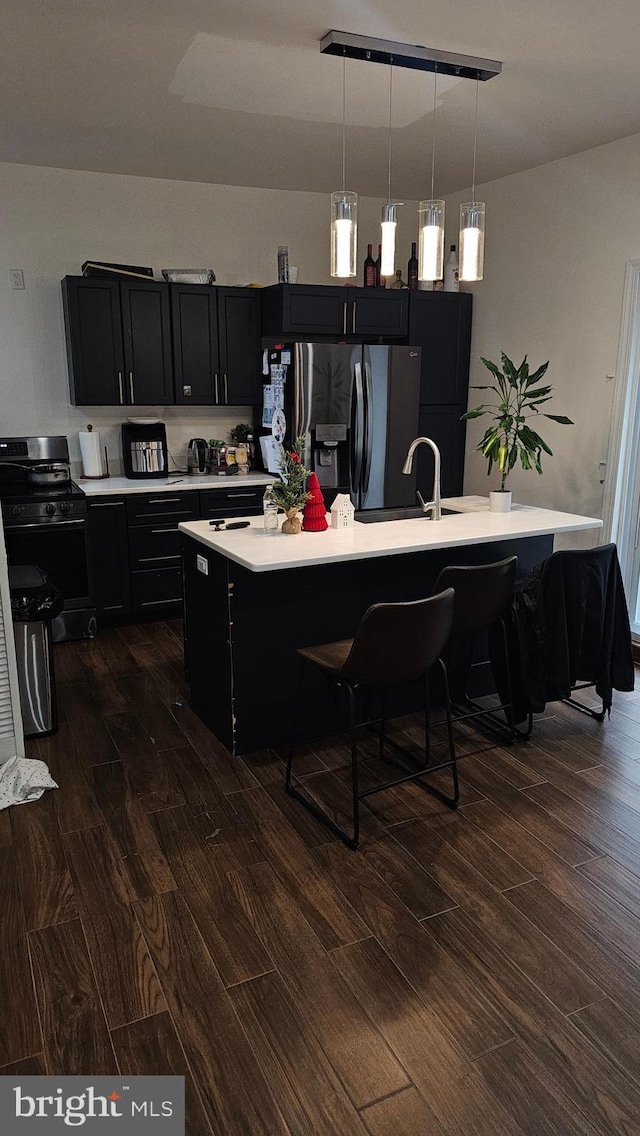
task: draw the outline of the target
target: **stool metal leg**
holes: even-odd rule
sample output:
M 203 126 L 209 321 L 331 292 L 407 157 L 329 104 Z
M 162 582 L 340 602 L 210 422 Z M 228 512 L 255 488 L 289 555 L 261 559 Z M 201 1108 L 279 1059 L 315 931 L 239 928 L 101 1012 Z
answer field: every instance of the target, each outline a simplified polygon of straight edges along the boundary
M 431 704 L 430 691 L 430 679 L 428 670 L 425 675 L 424 688 L 424 721 L 425 743 L 424 749 L 425 751 L 425 766 L 429 765 L 431 758 L 431 715 L 430 708 Z M 442 667 L 444 665 L 441 659 Z
M 344 680 L 339 680 L 334 683 L 336 688 L 346 690 L 349 698 L 349 712 L 351 744 L 352 791 L 353 831 L 351 835 L 339 826 L 328 813 L 309 797 L 302 794 L 292 782 L 293 744 L 289 747 L 285 783 L 286 792 L 298 801 L 309 812 L 322 822 L 344 842 L 352 850 L 357 849 L 359 840 L 359 802 L 360 798 L 358 772 L 356 689 Z

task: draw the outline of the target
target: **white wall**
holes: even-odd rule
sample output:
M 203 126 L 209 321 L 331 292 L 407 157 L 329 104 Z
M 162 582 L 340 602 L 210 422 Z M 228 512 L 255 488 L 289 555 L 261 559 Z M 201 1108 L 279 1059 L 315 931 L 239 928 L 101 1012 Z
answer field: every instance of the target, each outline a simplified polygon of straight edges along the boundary
M 556 397 L 545 409 L 570 416 L 576 426 L 561 426 L 544 419 L 539 431 L 555 453 L 543 460 L 544 475 L 516 470 L 511 477 L 515 500 L 601 517 L 603 491 L 598 462 L 607 458 L 607 443 L 614 382 L 605 377 L 615 371 L 626 260 L 640 256 L 638 197 L 640 186 L 640 134 L 478 187 L 477 197 L 486 202 L 487 214 L 484 281 L 473 286 L 474 304 L 471 383 L 486 383 L 489 374 L 479 361 L 480 355 L 498 361 L 502 350 L 519 363 L 526 352 L 532 365 L 550 359 L 548 379 L 556 387 Z M 472 450 L 486 426 L 486 418 L 469 424 L 465 484 L 466 492 L 487 493 L 486 461 Z M 455 241 L 459 202 L 468 199 L 468 192 L 446 201 L 451 241 Z M 470 406 L 484 401 L 483 392 L 470 391 Z
M 113 472 L 120 472 L 119 426 L 124 414 L 111 408 L 73 408 L 69 402 L 60 284 L 65 274 L 79 274 L 82 262 L 91 258 L 153 266 L 157 276 L 164 267 L 214 267 L 219 284 L 274 283 L 277 277 L 277 245 L 288 244 L 291 263 L 300 266 L 299 282 L 331 283 L 328 273 L 329 202 L 326 195 L 224 186 L 6 164 L 0 164 L 0 215 L 4 218 L 0 234 L 0 435 L 67 434 L 73 459 L 78 460 L 77 430 L 92 421 L 106 438 Z M 161 408 L 167 427 L 169 446 L 179 464 L 185 460 L 184 445 L 190 436 L 226 436 L 233 423 L 247 419 L 247 409 L 230 408 L 204 414 L 200 408 Z M 359 257 L 364 260 L 367 240 L 378 241 L 380 201 L 360 198 Z M 401 211 L 398 234 L 399 264 L 406 262 L 416 226 L 414 206 Z M 24 269 L 25 291 L 10 290 L 8 268 Z

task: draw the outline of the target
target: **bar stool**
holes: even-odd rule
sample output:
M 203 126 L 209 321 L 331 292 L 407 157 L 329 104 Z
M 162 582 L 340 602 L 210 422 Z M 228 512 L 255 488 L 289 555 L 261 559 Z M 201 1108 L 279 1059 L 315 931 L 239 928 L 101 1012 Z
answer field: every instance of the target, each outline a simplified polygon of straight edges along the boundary
M 449 566 L 441 571 L 434 586 L 434 592 L 440 592 L 446 588 L 454 588 L 455 595 L 451 643 L 453 649 L 465 639 L 472 644 L 478 634 L 496 628 L 499 632 L 504 653 L 506 700 L 499 705 L 488 709 L 483 707 L 464 691 L 462 701 L 470 710 L 454 706 L 453 722 L 476 718 L 483 719 L 493 731 L 512 743 L 516 736 L 529 737 L 531 732 L 531 714 L 528 721 L 528 732 L 517 730 L 514 720 L 510 654 L 505 619 L 512 598 L 518 557 L 513 556 L 493 564 L 466 566 Z M 497 711 L 503 711 L 506 721 L 497 716 Z
M 454 608 L 454 591 L 449 587 L 441 593 L 419 601 L 375 604 L 366 611 L 353 639 L 298 649 L 303 664 L 311 663 L 320 668 L 332 685 L 347 693 L 351 742 L 351 780 L 353 823 L 352 835 L 341 828 L 327 812 L 292 784 L 294 739 L 289 748 L 285 779 L 286 791 L 323 822 L 352 849 L 357 848 L 359 840 L 359 801 L 365 797 L 414 779 L 424 789 L 454 809 L 460 799 L 446 665 L 440 657 L 451 632 Z M 424 680 L 425 737 L 424 763 L 416 768 L 415 761 L 405 749 L 389 739 L 385 739 L 383 718 L 374 719 L 380 726 L 380 747 L 384 751 L 385 741 L 390 741 L 395 753 L 402 754 L 413 769 L 398 760 L 386 758 L 403 771 L 404 775 L 361 792 L 358 781 L 357 692 L 362 689 L 382 696 L 385 691 L 420 679 Z M 429 672 L 437 663 L 442 675 L 449 748 L 448 760 L 436 765 L 429 765 Z M 451 768 L 454 795 L 448 797 L 435 787 L 421 780 L 424 776 L 445 768 Z M 302 668 L 296 705 L 300 705 L 304 674 Z

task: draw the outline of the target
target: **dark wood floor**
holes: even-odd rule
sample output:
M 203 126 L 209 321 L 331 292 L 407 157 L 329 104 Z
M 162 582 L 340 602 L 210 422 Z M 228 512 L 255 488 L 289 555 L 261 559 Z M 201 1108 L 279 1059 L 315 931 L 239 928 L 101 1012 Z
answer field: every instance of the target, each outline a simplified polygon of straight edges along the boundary
M 462 803 L 455 815 L 412 785 L 369 799 L 360 852 L 350 853 L 283 793 L 281 765 L 266 753 L 233 760 L 189 710 L 182 676 L 180 626 L 162 623 L 103 632 L 97 640 L 55 648 L 62 724 L 57 736 L 29 744 L 29 754 L 46 759 L 60 787 L 37 802 L 0 813 L 0 1073 L 185 1073 L 187 1081 L 189 1136 L 444 1136 L 640 1134 L 640 694 L 617 696 L 612 721 L 600 725 L 560 705 L 537 723 L 534 742 L 504 750 L 468 733 L 461 740 Z M 345 748 L 337 742 L 302 754 L 302 770 L 312 793 L 343 810 Z M 365 769 L 373 784 L 380 772 L 373 756 Z M 403 738 L 417 737 L 415 725 L 406 721 Z

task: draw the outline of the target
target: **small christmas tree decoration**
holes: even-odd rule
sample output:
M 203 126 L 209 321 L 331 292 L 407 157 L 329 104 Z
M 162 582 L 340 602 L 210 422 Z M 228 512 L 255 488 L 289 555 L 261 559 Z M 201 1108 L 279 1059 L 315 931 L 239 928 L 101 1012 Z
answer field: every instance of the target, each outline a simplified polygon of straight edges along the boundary
M 325 531 L 328 527 L 326 516 L 326 509 L 324 499 L 316 473 L 312 472 L 308 478 L 307 487 L 308 497 L 303 509 L 303 522 L 302 526 L 304 531 Z
M 273 501 L 286 512 L 286 517 L 281 530 L 285 534 L 298 534 L 301 530 L 301 522 L 297 514 L 309 497 L 305 487 L 305 481 L 310 472 L 302 463 L 300 454 L 304 452 L 305 438 L 303 434 L 295 439 L 293 450 L 282 450 L 278 465 L 280 472 L 280 480 L 271 484 L 271 496 Z

